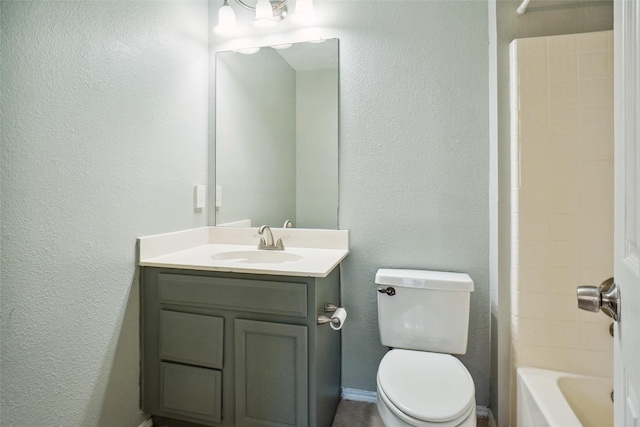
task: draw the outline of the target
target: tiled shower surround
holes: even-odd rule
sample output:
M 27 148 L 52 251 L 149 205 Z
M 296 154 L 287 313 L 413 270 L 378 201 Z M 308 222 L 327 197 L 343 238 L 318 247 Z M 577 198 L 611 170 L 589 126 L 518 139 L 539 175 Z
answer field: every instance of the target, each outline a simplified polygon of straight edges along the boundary
M 583 284 L 597 285 L 613 275 L 613 39 L 611 31 L 516 40 L 511 44 L 512 166 L 512 252 L 511 297 L 512 359 L 513 367 L 527 366 L 608 377 L 612 377 L 613 342 L 609 333 L 610 319 L 601 313 L 590 313 L 577 309 L 576 287 Z

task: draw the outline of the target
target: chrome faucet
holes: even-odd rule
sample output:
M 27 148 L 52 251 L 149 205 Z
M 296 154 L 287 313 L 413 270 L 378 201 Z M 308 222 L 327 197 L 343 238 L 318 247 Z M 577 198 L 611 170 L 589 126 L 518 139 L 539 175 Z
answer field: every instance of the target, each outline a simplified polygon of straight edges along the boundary
M 285 250 L 282 240 L 280 237 L 274 245 L 274 238 L 271 230 L 269 226 L 264 225 L 259 228 L 258 234 L 261 235 L 266 231 L 268 232 L 266 242 L 264 237 L 261 237 L 258 246 L 259 250 Z
M 293 226 L 293 224 L 291 220 L 286 220 L 283 226 L 284 229 L 288 228 L 292 228 Z

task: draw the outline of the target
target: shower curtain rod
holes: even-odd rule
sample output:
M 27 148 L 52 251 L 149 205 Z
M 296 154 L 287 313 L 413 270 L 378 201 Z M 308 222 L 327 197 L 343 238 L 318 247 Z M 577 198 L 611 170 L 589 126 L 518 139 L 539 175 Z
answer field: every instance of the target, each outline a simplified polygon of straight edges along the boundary
M 525 13 L 529 3 L 532 0 L 523 0 L 522 4 L 517 8 L 517 14 L 521 15 Z

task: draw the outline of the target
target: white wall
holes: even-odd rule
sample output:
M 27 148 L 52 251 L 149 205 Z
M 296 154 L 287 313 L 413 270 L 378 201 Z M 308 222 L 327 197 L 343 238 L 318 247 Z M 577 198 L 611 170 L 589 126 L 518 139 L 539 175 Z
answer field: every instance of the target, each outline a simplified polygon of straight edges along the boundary
M 342 265 L 342 302 L 349 311 L 349 322 L 342 331 L 342 385 L 347 388 L 375 391 L 377 365 L 387 349 L 380 345 L 377 320 L 375 273 L 378 268 L 412 268 L 467 272 L 476 283 L 471 303 L 471 326 L 467 354 L 461 358 L 475 380 L 478 404 L 487 406 L 489 402 L 489 227 L 488 40 L 487 3 L 482 1 L 426 1 L 320 1 L 316 3 L 318 22 L 316 30 L 305 31 L 285 22 L 277 34 L 265 35 L 256 32 L 234 40 L 212 36 L 212 52 L 253 45 L 266 45 L 319 37 L 340 39 L 339 168 L 339 227 L 350 230 L 350 254 Z M 218 2 L 211 2 L 210 13 L 212 23 L 217 22 Z M 247 19 L 243 11 L 235 8 L 240 21 Z
M 138 281 L 135 254 L 136 237 L 206 225 L 207 212 L 193 212 L 193 185 L 207 180 L 207 2 L 189 1 L 119 2 L 1 1 L 0 54 L 1 149 L 2 251 L 1 268 L 1 424 L 9 426 L 136 426 L 144 419 L 138 407 L 139 397 Z
M 583 284 L 596 286 L 613 274 L 613 32 L 608 31 L 515 40 L 512 47 L 513 134 L 512 141 L 512 250 L 511 311 L 513 367 L 527 366 L 611 378 L 613 374 L 613 340 L 609 333 L 610 317 L 578 310 L 576 300 L 576 287 Z

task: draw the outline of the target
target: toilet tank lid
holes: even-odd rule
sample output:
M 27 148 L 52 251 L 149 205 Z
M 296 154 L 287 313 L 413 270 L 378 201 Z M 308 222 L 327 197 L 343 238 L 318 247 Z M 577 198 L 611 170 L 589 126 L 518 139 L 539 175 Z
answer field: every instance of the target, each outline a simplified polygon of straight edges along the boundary
M 379 269 L 376 274 L 375 281 L 377 285 L 389 285 L 399 287 L 409 287 L 439 290 L 472 292 L 474 289 L 474 281 L 466 274 L 460 273 L 420 270 L 396 269 Z

